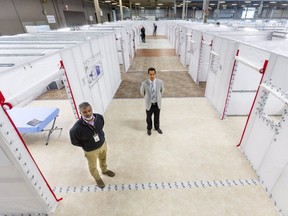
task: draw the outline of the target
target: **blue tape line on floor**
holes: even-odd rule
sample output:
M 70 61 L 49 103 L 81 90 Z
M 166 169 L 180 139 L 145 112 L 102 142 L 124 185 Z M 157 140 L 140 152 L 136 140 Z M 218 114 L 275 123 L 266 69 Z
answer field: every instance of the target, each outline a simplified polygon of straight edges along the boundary
M 53 191 L 57 193 L 80 193 L 91 192 L 114 191 L 124 191 L 147 190 L 155 190 L 174 189 L 178 189 L 201 188 L 223 187 L 246 186 L 253 186 L 261 184 L 257 179 L 239 179 L 235 180 L 223 180 L 201 181 L 183 181 L 177 182 L 145 183 L 122 184 L 114 185 L 110 184 L 103 188 L 104 189 L 99 188 L 96 184 L 94 185 L 79 186 L 53 187 Z

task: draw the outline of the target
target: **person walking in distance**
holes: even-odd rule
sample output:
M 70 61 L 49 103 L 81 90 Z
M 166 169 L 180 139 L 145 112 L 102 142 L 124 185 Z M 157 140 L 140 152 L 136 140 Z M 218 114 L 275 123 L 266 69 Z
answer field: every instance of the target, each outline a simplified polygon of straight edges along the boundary
M 148 72 L 149 79 L 146 80 L 141 83 L 140 94 L 144 97 L 145 101 L 146 112 L 147 132 L 147 133 L 150 137 L 151 133 L 152 127 L 152 116 L 154 113 L 154 127 L 156 131 L 160 134 L 164 133 L 161 131 L 160 126 L 160 115 L 161 103 L 162 95 L 164 92 L 164 88 L 163 81 L 159 79 L 156 78 L 156 69 L 154 68 L 150 68 L 149 67 Z
M 145 34 L 145 29 L 143 25 L 140 30 L 141 32 L 141 38 L 143 43 L 147 42 L 145 40 L 146 35 Z
M 154 22 L 153 25 L 154 28 L 153 31 L 153 36 L 156 36 L 157 32 L 157 26 Z
M 112 171 L 107 169 L 106 159 L 107 151 L 107 145 L 105 139 L 105 134 L 103 130 L 104 124 L 104 119 L 102 115 L 93 112 L 91 105 L 87 102 L 82 102 L 79 106 L 81 117 L 74 125 L 70 130 L 70 139 L 72 144 L 76 146 L 82 147 L 85 156 L 88 162 L 89 170 L 96 182 L 98 187 L 103 188 L 105 187 L 105 184 L 101 178 L 98 172 L 97 167 L 97 159 L 99 162 L 100 167 L 103 174 L 112 177 L 116 174 Z

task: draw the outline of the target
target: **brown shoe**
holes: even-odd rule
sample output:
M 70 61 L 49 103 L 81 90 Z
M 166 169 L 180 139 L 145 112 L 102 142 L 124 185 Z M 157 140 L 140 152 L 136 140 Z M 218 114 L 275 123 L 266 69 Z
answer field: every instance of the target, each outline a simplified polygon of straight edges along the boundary
M 105 184 L 102 179 L 98 179 L 100 180 L 96 180 L 97 186 L 100 188 L 104 188 L 105 186 Z
M 106 175 L 110 177 L 114 177 L 115 175 L 115 173 L 113 171 L 109 170 L 108 170 L 104 173 L 102 174 Z

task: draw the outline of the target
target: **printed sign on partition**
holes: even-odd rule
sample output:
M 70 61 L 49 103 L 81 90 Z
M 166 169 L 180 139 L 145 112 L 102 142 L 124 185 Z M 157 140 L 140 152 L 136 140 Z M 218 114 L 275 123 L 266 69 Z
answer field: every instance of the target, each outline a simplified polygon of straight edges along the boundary
M 102 61 L 100 53 L 97 53 L 88 59 L 84 62 L 84 66 L 87 80 L 90 87 L 91 88 L 98 80 L 102 75 L 103 73 Z

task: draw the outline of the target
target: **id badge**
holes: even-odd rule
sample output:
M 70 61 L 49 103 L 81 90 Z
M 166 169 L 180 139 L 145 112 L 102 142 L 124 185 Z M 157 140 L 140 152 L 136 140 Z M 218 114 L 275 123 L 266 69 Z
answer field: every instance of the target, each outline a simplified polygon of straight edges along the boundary
M 94 134 L 94 137 L 93 135 L 95 142 L 98 142 L 100 140 L 98 134 Z

